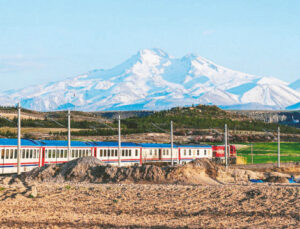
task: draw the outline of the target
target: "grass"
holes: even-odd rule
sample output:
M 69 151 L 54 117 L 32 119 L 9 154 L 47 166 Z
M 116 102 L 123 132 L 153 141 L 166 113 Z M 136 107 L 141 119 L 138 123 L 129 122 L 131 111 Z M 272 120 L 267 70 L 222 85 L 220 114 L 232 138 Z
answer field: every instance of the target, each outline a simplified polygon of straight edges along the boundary
M 276 163 L 277 161 L 277 155 L 256 155 L 254 154 L 253 158 L 253 162 L 254 164 L 267 163 Z M 298 156 L 281 156 L 280 159 L 281 162 L 300 162 L 300 155 Z M 242 156 L 246 159 L 248 165 L 252 163 L 252 160 L 251 155 L 239 155 Z
M 4 191 L 6 189 L 4 187 L 0 187 L 0 191 Z
M 71 186 L 70 185 L 66 185 L 65 188 L 65 189 L 70 190 L 71 188 Z
M 271 143 L 253 143 L 253 162 L 254 164 L 261 163 L 273 163 L 277 162 L 277 144 L 278 143 L 275 142 Z M 290 142 L 292 143 L 284 142 L 280 143 L 281 162 L 299 162 L 300 160 L 300 143 L 296 142 Z M 238 150 L 238 156 L 242 156 L 246 158 L 248 164 L 252 163 L 251 154 L 251 148 L 249 144 L 248 147 Z

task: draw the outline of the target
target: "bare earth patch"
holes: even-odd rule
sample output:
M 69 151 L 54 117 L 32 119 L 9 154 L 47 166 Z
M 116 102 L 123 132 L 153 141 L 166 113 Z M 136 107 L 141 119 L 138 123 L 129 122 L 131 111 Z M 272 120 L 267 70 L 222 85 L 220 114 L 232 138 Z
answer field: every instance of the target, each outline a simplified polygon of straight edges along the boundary
M 50 166 L 36 169 L 21 176 L 0 177 L 0 226 L 6 228 L 110 228 L 114 227 L 125 228 L 180 228 L 184 227 L 197 228 L 300 228 L 300 184 L 289 184 L 287 179 L 290 175 L 275 171 L 269 171 L 261 172 L 235 168 L 224 169 L 208 160 L 197 160 L 186 165 L 173 168 L 148 165 L 118 168 L 104 165 L 100 160 L 90 157 L 70 161 L 62 166 Z M 252 184 L 248 179 L 262 179 L 272 183 Z
M 231 227 L 269 228 L 280 227 L 299 228 L 300 216 L 299 186 L 251 185 L 219 185 L 203 186 L 144 184 L 60 184 L 55 183 L 37 185 L 37 197 L 33 198 L 26 190 L 16 187 L 10 187 L 0 192 L 1 203 L 0 208 L 0 221 L 1 227 L 29 228 L 54 227 L 72 228 L 103 227 L 136 227 L 140 228 L 153 226 L 158 227 L 187 227 L 196 228 L 203 227 L 218 228 Z

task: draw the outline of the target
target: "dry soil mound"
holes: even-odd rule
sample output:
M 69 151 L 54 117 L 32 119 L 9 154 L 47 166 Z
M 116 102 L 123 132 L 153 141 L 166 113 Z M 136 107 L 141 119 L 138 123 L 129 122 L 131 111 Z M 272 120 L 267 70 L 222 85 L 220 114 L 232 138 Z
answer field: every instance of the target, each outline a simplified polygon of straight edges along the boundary
M 63 182 L 67 181 L 78 182 L 105 183 L 148 183 L 193 184 L 207 184 L 230 183 L 249 183 L 249 179 L 261 179 L 269 182 L 284 183 L 288 183 L 288 176 L 280 173 L 272 173 L 254 172 L 249 170 L 225 168 L 216 164 L 208 159 L 198 159 L 185 165 L 182 165 L 175 167 L 148 165 L 125 167 L 117 167 L 104 164 L 99 159 L 92 157 L 86 157 L 77 159 L 61 165 L 49 165 L 39 168 L 37 168 L 27 173 L 23 173 L 21 177 L 23 181 L 46 181 Z
M 194 184 L 214 184 L 218 183 L 214 179 L 217 173 L 217 166 L 209 160 L 205 159 L 197 160 L 182 166 L 174 167 L 167 167 L 169 166 L 162 167 L 154 165 L 148 165 L 125 167 L 117 167 L 104 164 L 99 160 L 93 157 L 86 157 L 84 158 L 77 159 L 61 165 L 47 165 L 43 167 L 35 169 L 27 173 L 22 174 L 22 180 L 29 181 L 46 181 L 62 182 L 67 181 L 101 183 L 171 183 Z

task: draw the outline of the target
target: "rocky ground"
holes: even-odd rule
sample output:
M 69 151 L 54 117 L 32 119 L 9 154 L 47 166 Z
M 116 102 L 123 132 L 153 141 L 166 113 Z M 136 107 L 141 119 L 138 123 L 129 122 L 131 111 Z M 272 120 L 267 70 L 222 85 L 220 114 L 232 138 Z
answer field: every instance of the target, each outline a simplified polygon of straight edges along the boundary
M 197 228 L 202 227 L 214 228 L 237 227 L 262 228 L 300 228 L 300 203 L 299 186 L 281 185 L 207 185 L 203 186 L 150 184 L 47 184 L 39 185 L 36 186 L 37 197 L 33 197 L 31 188 L 27 189 L 22 187 L 8 187 L 0 192 L 1 203 L 0 208 L 0 227 L 33 228 L 60 227 L 64 228 L 131 227 L 143 228 L 150 227 L 162 227 L 166 228 L 181 227 Z
M 227 170 L 206 160 L 201 160 L 176 168 L 167 168 L 150 165 L 140 167 L 118 168 L 105 166 L 95 158 L 86 158 L 69 162 L 63 166 L 38 169 L 19 177 L 15 176 L 0 177 L 0 228 L 97 228 L 101 227 L 138 228 L 180 228 L 184 227 L 193 228 L 203 227 L 210 228 L 300 228 L 300 183 L 290 184 L 287 179 L 290 175 L 285 174 L 283 169 L 280 173 L 275 171 L 261 172 L 233 168 Z M 263 179 L 269 183 L 255 184 L 248 181 L 253 178 Z

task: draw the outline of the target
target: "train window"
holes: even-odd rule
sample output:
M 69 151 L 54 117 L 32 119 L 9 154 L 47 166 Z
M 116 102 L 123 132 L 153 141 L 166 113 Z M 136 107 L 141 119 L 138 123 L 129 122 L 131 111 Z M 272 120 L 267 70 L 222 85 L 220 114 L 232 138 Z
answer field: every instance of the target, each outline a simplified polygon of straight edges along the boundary
M 184 148 L 184 156 L 186 156 L 186 150 Z
M 115 149 L 115 154 L 116 158 L 118 155 L 118 151 L 119 150 Z
M 13 149 L 10 149 L 10 159 L 13 159 L 14 153 L 13 154 Z
M 131 158 L 131 148 L 129 151 L 129 155 Z
M 72 156 L 74 159 L 75 155 L 75 151 L 76 150 L 72 149 Z
M 149 155 L 152 155 L 152 150 L 150 149 Z
M 5 155 L 5 159 L 9 159 L 9 149 L 6 149 Z
M 54 148 L 52 151 L 52 158 L 56 158 L 56 150 Z
M 0 152 L 0 159 L 3 159 L 4 155 L 4 149 L 1 149 Z
M 33 152 L 33 158 L 37 158 L 36 153 L 36 149 L 34 149 Z
M 82 149 L 78 150 L 78 157 L 82 157 L 82 150 L 80 150 Z
M 17 157 L 18 150 L 16 148 L 14 151 L 14 158 L 18 158 Z
M 85 157 L 86 155 L 85 156 L 86 152 L 84 148 L 82 151 L 82 157 Z
M 136 148 L 135 152 L 135 156 L 138 156 L 138 150 Z
M 197 150 L 197 154 L 199 157 L 199 150 Z
M 30 149 L 29 154 L 29 158 L 33 158 L 33 151 L 34 150 Z
M 106 149 L 104 149 L 104 157 L 106 157 Z
M 125 156 L 125 150 L 123 148 L 122 152 L 122 156 Z
M 192 153 L 192 150 L 189 150 L 189 154 L 191 157 Z
M 107 150 L 108 154 L 107 152 L 109 158 L 110 156 L 110 149 Z
M 204 154 L 206 157 L 206 150 L 204 150 Z
M 64 150 L 64 158 L 67 158 L 68 152 L 68 150 Z
M 25 158 L 25 149 L 22 149 L 22 158 Z
M 103 151 L 104 150 L 100 149 L 100 157 L 104 156 L 103 155 Z
M 61 149 L 60 152 L 60 158 L 63 158 L 64 154 L 64 150 Z

